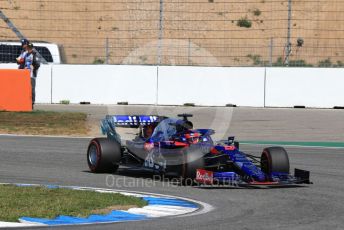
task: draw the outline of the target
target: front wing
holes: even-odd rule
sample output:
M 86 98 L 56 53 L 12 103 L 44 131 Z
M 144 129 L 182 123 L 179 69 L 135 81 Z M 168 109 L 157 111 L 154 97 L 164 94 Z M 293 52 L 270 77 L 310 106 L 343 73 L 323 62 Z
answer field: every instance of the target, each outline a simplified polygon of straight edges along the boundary
M 241 186 L 264 187 L 280 187 L 297 186 L 303 184 L 313 184 L 310 181 L 310 172 L 305 170 L 295 169 L 294 175 L 286 175 L 277 177 L 277 176 L 272 177 L 272 181 L 260 182 L 255 181 L 248 178 L 244 178 L 234 172 L 215 172 L 202 169 L 197 169 L 195 181 L 202 185 L 221 185 L 238 186 L 243 187 Z

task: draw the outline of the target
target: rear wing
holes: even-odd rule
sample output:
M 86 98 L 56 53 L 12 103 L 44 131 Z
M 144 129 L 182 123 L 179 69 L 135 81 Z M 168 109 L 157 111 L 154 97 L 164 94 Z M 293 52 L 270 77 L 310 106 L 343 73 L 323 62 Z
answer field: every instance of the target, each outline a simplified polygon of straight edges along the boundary
M 164 117 L 159 116 L 155 115 L 149 115 L 151 116 L 145 115 L 108 115 L 107 117 L 106 115 L 106 120 L 111 121 L 112 124 L 116 127 L 133 128 L 137 128 L 141 126 L 144 126 L 159 122 L 166 117 Z
M 108 138 L 115 140 L 119 143 L 121 143 L 121 136 L 116 132 L 116 128 L 118 127 L 125 128 L 138 128 L 141 126 L 146 126 L 152 124 L 157 124 L 162 120 L 166 118 L 166 117 L 154 115 L 149 115 L 151 116 L 145 115 L 107 115 L 101 122 L 101 130 L 104 135 L 107 135 Z

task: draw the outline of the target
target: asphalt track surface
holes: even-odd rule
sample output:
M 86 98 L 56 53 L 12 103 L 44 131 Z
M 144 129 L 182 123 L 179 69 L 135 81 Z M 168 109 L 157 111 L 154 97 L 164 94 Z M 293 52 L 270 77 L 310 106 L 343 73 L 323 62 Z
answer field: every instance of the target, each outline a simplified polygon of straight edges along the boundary
M 322 148 L 287 147 L 292 168 L 296 167 L 311 171 L 311 180 L 315 183 L 309 186 L 293 188 L 257 189 L 217 187 L 219 188 L 189 187 L 176 186 L 159 180 L 152 182 L 151 176 L 122 170 L 119 174 L 112 175 L 106 174 L 92 174 L 88 172 L 85 153 L 89 139 L 81 139 L 34 137 L 18 137 L 0 136 L 0 182 L 69 185 L 132 190 L 165 194 L 186 197 L 208 203 L 215 207 L 214 211 L 201 215 L 160 219 L 137 222 L 95 225 L 89 226 L 57 227 L 57 229 L 184 229 L 343 229 L 344 223 L 344 149 Z M 242 145 L 241 149 L 259 156 L 264 146 Z

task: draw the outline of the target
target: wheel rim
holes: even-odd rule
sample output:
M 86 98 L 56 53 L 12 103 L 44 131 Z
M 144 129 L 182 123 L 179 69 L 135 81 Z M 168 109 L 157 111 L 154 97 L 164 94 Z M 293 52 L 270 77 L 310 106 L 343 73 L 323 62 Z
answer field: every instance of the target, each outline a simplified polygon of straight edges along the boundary
M 97 164 L 98 156 L 97 158 L 98 153 L 97 148 L 95 145 L 91 145 L 89 149 L 89 161 L 92 166 L 96 166 Z

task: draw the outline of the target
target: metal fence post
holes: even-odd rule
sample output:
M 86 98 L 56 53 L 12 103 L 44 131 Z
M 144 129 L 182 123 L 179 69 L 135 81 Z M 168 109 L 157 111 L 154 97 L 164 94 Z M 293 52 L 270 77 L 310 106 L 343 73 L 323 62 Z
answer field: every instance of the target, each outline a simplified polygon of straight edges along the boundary
M 291 20 L 292 4 L 292 0 L 288 0 L 288 21 L 287 38 L 286 51 L 285 61 L 285 65 L 288 66 L 289 66 L 289 57 L 291 53 L 291 35 Z
M 105 50 L 105 54 L 106 58 L 105 59 L 105 64 L 109 64 L 109 40 L 110 39 L 106 38 L 105 47 L 106 45 Z
M 270 41 L 270 67 L 274 66 L 273 65 L 273 38 L 271 38 Z
M 188 65 L 190 65 L 190 61 L 192 60 L 190 60 L 191 52 L 191 40 L 189 37 L 188 42 Z
M 163 0 L 160 0 L 160 7 L 159 24 L 159 30 L 158 47 L 158 56 L 157 65 L 160 65 L 162 60 L 162 47 L 163 31 L 163 2 L 164 4 Z

